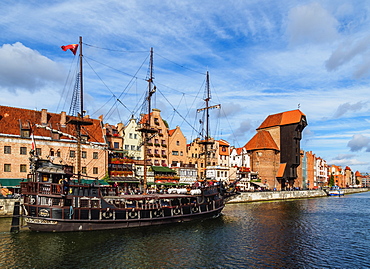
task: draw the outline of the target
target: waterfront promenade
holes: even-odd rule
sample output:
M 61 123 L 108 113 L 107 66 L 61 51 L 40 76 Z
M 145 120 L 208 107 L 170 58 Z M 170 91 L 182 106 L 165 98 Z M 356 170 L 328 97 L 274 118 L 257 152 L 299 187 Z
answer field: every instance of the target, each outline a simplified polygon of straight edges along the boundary
M 309 198 L 324 197 L 328 195 L 322 190 L 298 190 L 296 191 L 264 191 L 246 192 L 242 192 L 233 199 L 228 201 L 228 203 L 243 203 L 247 202 L 270 201 L 277 200 L 300 199 Z M 13 213 L 14 203 L 17 199 L 11 199 L 8 198 L 4 199 L 0 199 L 0 217 L 11 217 Z M 344 189 L 346 195 L 347 194 L 365 192 L 369 191 L 369 188 L 350 188 L 348 189 Z
M 228 203 L 242 203 L 247 202 L 266 201 L 279 200 L 298 199 L 309 198 L 324 197 L 328 196 L 324 190 L 319 189 L 317 190 L 306 190 L 284 191 L 263 191 L 247 192 L 243 192 L 231 200 L 228 201 Z M 345 194 L 357 193 L 369 191 L 369 188 L 349 188 L 344 190 Z

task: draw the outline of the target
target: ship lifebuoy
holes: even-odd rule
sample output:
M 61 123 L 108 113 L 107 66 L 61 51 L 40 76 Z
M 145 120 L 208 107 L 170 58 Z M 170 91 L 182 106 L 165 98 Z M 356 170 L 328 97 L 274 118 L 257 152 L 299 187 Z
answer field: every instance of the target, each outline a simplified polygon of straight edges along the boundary
M 194 213 L 198 213 L 199 211 L 199 209 L 195 204 L 192 208 L 192 212 Z
M 36 201 L 35 198 L 31 197 L 30 202 L 30 204 L 35 204 Z
M 63 180 L 64 179 L 60 179 L 58 183 L 61 184 L 62 184 Z
M 135 218 L 139 215 L 138 214 L 134 209 L 132 211 L 128 213 L 129 218 Z
M 180 208 L 177 207 L 174 209 L 173 210 L 174 215 L 179 215 L 181 212 Z
M 114 213 L 108 210 L 106 212 L 105 210 L 102 214 L 102 217 L 106 219 L 108 219 L 112 218 L 113 214 Z
M 162 215 L 162 210 L 159 209 L 154 211 L 153 212 L 154 217 L 161 217 Z

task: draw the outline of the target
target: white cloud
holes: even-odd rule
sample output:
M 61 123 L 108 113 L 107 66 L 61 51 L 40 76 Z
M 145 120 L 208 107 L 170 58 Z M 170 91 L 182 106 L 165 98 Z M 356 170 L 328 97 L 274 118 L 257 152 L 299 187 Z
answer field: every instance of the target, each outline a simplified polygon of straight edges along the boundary
M 62 71 L 62 66 L 49 59 L 38 52 L 29 48 L 18 42 L 11 44 L 5 44 L 0 47 L 0 88 L 13 91 L 21 89 L 31 91 L 37 91 L 44 87 L 61 83 L 65 75 Z
M 289 23 L 287 28 L 287 32 L 290 38 L 290 43 L 293 45 L 298 45 L 310 43 L 323 43 L 335 41 L 338 36 L 337 30 L 338 22 L 332 15 L 317 2 L 314 2 L 307 5 L 298 6 L 291 9 L 289 13 Z

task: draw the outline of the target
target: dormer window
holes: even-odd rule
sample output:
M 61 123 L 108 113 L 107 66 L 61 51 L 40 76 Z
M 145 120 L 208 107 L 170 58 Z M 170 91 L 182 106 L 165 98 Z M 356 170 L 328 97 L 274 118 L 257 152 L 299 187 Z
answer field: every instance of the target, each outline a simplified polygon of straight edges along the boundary
M 19 120 L 20 124 L 20 133 L 21 137 L 30 137 L 31 131 L 30 125 L 29 122 L 26 122 L 22 123 L 21 120 Z

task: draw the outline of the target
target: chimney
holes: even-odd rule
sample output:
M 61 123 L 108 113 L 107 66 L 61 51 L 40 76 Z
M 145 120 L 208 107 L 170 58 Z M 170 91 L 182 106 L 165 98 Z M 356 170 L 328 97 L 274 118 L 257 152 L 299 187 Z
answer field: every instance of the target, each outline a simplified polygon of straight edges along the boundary
M 43 125 L 47 125 L 47 109 L 42 109 L 41 114 L 41 124 Z
M 61 113 L 60 124 L 63 128 L 64 127 L 66 126 L 66 112 L 62 111 Z

